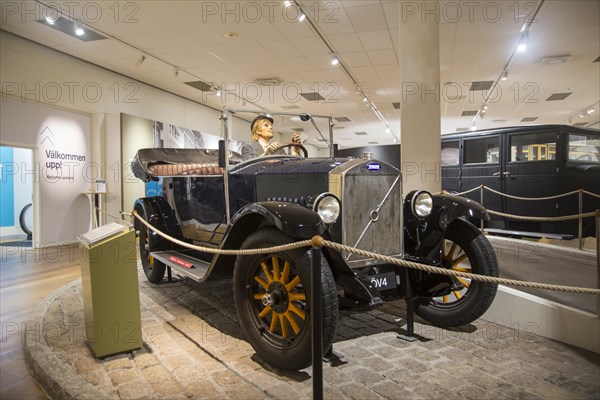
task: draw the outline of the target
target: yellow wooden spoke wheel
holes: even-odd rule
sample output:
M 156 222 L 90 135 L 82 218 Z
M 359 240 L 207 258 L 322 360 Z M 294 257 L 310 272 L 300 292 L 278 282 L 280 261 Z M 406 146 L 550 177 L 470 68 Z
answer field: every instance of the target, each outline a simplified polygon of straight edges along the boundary
M 437 326 L 443 327 L 464 325 L 476 320 L 488 309 L 495 296 L 497 285 L 479 282 L 461 277 L 452 277 L 452 285 L 447 295 L 433 298 L 429 301 L 419 304 L 415 310 L 418 315 Z M 445 234 L 441 249 L 442 266 L 451 270 L 491 276 L 498 276 L 499 272 L 495 253 L 489 241 L 476 227 L 466 221 L 458 219 L 451 224 Z
M 274 366 L 284 369 L 301 369 L 311 362 L 311 331 L 310 327 L 311 297 L 310 285 L 311 259 L 308 249 L 296 249 L 281 253 L 237 257 L 234 272 L 234 296 L 241 326 L 248 341 L 263 359 Z M 331 271 L 324 257 L 320 266 L 322 286 L 323 324 L 323 346 L 325 351 L 330 347 L 333 340 L 338 311 L 337 291 Z M 296 241 L 275 228 L 265 228 L 252 233 L 243 243 L 241 249 L 251 249 L 281 245 Z

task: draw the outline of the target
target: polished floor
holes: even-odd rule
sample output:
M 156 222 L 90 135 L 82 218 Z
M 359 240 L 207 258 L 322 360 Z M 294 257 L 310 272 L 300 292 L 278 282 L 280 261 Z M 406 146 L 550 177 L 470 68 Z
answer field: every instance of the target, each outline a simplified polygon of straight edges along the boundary
M 26 366 L 23 356 L 21 336 L 21 325 L 26 319 L 27 314 L 33 309 L 47 296 L 57 289 L 74 280 L 80 278 L 78 246 L 69 246 L 45 249 L 34 251 L 29 248 L 2 246 L 0 250 L 0 319 L 1 323 L 0 360 L 0 396 L 1 400 L 16 399 L 47 399 L 46 395 L 34 381 Z

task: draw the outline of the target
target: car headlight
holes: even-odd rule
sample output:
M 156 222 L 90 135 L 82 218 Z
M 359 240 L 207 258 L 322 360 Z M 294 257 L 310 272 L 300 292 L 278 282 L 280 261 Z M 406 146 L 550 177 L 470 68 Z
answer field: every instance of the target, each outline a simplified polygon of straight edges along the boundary
M 316 197 L 313 203 L 313 210 L 317 212 L 325 224 L 332 224 L 336 222 L 340 214 L 341 206 L 339 201 L 336 196 L 330 193 L 323 193 Z
M 413 196 L 411 204 L 413 213 L 416 217 L 420 218 L 424 218 L 430 215 L 432 211 L 433 205 L 433 199 L 430 193 L 423 191 L 419 191 Z

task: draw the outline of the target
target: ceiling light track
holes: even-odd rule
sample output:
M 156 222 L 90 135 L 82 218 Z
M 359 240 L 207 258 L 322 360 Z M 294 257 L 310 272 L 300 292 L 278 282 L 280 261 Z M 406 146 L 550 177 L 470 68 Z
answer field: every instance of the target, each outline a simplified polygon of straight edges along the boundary
M 596 103 L 592 105 L 584 108 L 583 110 L 579 111 L 575 114 L 571 115 L 568 119 L 568 123 L 572 125 L 573 124 L 587 124 L 587 123 L 591 124 L 598 121 L 597 117 L 594 121 L 594 114 L 597 114 L 600 107 L 600 103 Z M 587 118 L 587 119 L 592 119 L 587 122 L 577 122 Z
M 375 115 L 379 118 L 386 128 L 386 133 L 389 128 L 395 142 L 399 140 L 391 129 L 389 123 L 375 105 L 360 87 L 359 83 L 346 66 L 343 61 L 338 55 L 338 53 L 330 43 L 326 39 L 316 24 L 315 24 L 297 1 L 291 0 L 291 4 L 294 4 L 300 11 L 301 15 L 305 16 L 305 19 L 309 24 L 315 33 L 325 45 L 332 56 L 332 65 L 338 65 L 349 79 L 350 79 L 357 89 L 357 93 L 362 97 L 367 106 L 370 106 Z
M 141 54 L 135 64 L 138 68 L 149 57 L 150 57 L 163 63 L 170 67 L 174 72 L 177 77 L 180 73 L 184 73 L 200 81 L 208 82 L 208 80 L 202 78 L 181 68 L 162 58 L 124 40 L 100 29 L 94 26 L 92 30 L 98 32 L 98 33 L 127 46 L 133 49 Z M 74 17 L 55 7 L 40 0 L 35 0 L 35 2 L 51 10 L 55 11 L 57 15 L 61 15 L 71 20 L 78 27 L 82 29 L 91 29 L 88 25 L 78 20 Z M 218 92 L 228 94 L 238 100 L 243 104 L 249 103 L 259 108 L 264 111 L 267 111 L 263 107 L 241 96 L 234 91 L 229 91 L 221 88 Z M 219 94 L 218 97 L 222 97 Z
M 541 0 L 534 13 L 531 18 L 524 23 L 519 33 L 519 38 L 515 47 L 512 51 L 500 74 L 496 79 L 488 91 L 488 93 L 482 105 L 477 112 L 468 131 L 473 131 L 477 129 L 476 126 L 478 119 L 483 119 L 488 108 L 490 98 L 494 95 L 494 91 L 500 81 L 506 81 L 508 78 L 508 69 L 511 62 L 516 53 L 525 51 L 529 35 L 529 28 L 534 21 L 545 1 L 546 0 Z

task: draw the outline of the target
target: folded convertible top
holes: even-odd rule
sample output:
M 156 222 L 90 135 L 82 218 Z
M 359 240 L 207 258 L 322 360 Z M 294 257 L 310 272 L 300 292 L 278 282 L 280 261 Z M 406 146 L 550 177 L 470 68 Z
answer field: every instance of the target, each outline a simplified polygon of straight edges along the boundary
M 145 148 L 138 151 L 131 164 L 131 168 L 135 176 L 144 181 L 155 180 L 157 176 L 180 175 L 219 175 L 223 173 L 222 169 L 218 165 L 218 149 L 190 149 L 168 148 Z M 230 150 L 230 163 L 234 164 L 242 161 L 242 156 Z

